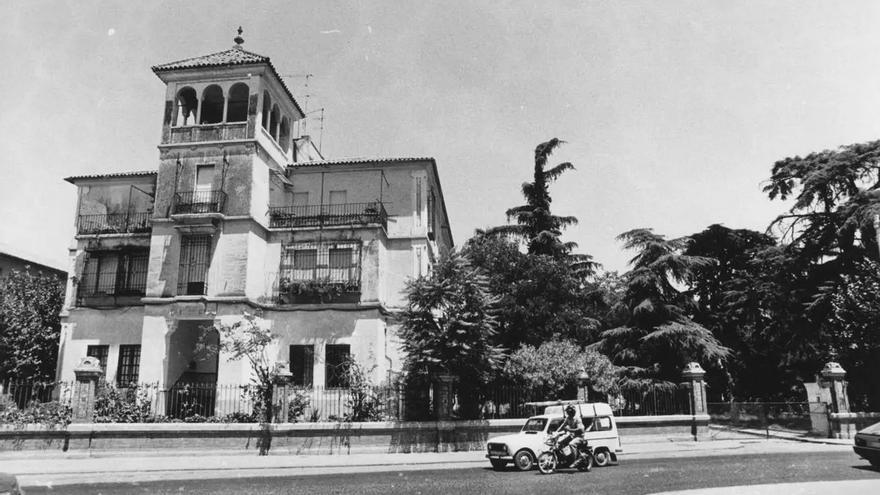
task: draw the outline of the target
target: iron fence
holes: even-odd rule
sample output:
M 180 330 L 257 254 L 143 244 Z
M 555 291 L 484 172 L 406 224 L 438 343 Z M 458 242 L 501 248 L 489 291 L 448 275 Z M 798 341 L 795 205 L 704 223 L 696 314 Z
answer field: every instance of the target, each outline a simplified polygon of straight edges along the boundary
M 144 383 L 128 387 L 117 387 L 110 383 L 100 383 L 96 393 L 93 420 L 97 422 L 161 422 L 166 421 L 209 422 L 258 422 L 262 405 L 258 386 L 254 384 L 218 384 L 210 382 L 177 383 L 170 387 L 157 383 Z M 401 385 L 381 385 L 351 388 L 275 386 L 272 395 L 272 414 L 274 422 L 402 420 L 431 417 L 433 391 L 430 386 L 407 390 Z M 592 399 L 609 402 L 616 415 L 625 416 L 638 415 L 685 414 L 690 411 L 684 388 L 658 386 L 622 392 Z M 544 412 L 528 403 L 568 398 L 515 386 L 496 386 L 479 396 L 479 416 L 484 419 L 505 418 L 523 418 Z M 73 382 L 39 382 L 19 381 L 0 383 L 0 397 L 5 397 L 7 404 L 23 409 L 34 403 L 54 401 L 73 401 L 78 390 Z M 455 395 L 453 402 L 454 408 L 460 407 L 461 397 Z

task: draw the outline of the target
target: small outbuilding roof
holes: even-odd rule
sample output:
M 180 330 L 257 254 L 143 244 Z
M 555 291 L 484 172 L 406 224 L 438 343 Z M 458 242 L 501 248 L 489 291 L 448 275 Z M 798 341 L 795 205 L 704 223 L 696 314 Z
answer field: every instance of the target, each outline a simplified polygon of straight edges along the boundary
M 87 179 L 119 178 L 122 177 L 140 177 L 157 176 L 157 171 L 153 170 L 151 171 L 141 171 L 119 172 L 100 174 L 94 174 L 74 176 L 68 177 L 63 180 L 73 184 L 78 180 Z

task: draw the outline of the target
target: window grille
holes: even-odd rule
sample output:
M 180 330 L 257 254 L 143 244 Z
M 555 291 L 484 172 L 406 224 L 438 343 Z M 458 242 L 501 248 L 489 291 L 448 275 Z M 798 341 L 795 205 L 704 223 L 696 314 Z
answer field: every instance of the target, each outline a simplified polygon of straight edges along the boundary
M 81 296 L 114 295 L 145 295 L 149 256 L 147 250 L 138 252 L 93 252 L 88 254 L 83 271 L 79 292 Z
M 109 349 L 109 345 L 89 345 L 87 348 L 87 356 L 97 358 L 100 366 L 106 377 L 107 364 Z
M 360 286 L 360 269 L 361 245 L 359 241 L 346 241 L 334 243 L 296 243 L 285 246 L 283 251 L 281 263 L 281 278 L 286 279 L 293 283 L 299 282 L 318 281 L 341 284 L 351 288 Z
M 311 387 L 313 383 L 314 355 L 314 345 L 290 345 L 290 367 L 293 378 L 293 385 L 300 386 Z
M 178 289 L 178 295 L 206 295 L 207 281 L 207 273 L 210 262 L 210 253 L 211 235 L 192 235 L 182 237 L 181 243 Z
M 117 387 L 126 387 L 137 384 L 139 379 L 139 365 L 141 349 L 141 345 L 120 345 L 118 368 L 117 369 Z
M 327 388 L 348 388 L 350 383 L 349 374 L 350 345 L 346 344 L 327 344 L 325 351 L 325 384 Z

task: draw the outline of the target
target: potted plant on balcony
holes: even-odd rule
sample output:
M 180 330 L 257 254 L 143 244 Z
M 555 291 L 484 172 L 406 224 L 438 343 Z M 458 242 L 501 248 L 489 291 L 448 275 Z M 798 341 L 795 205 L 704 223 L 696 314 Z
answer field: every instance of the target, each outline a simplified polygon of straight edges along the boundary
M 323 278 L 308 280 L 291 280 L 287 278 L 283 278 L 279 284 L 282 303 L 288 304 L 297 303 L 329 303 L 343 294 L 344 290 L 344 285 L 332 281 L 328 278 Z

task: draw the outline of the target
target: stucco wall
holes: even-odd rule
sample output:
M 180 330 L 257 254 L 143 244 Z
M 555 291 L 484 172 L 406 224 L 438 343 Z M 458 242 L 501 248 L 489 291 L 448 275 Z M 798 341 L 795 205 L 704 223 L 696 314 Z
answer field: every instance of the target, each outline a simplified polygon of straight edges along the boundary
M 73 369 L 86 354 L 88 345 L 108 345 L 107 380 L 115 380 L 120 345 L 141 344 L 143 315 L 144 311 L 143 306 L 133 306 L 110 309 L 75 308 L 70 311 L 63 324 L 60 338 L 63 344 L 60 350 L 61 354 L 59 361 L 59 379 L 63 381 L 75 380 Z

